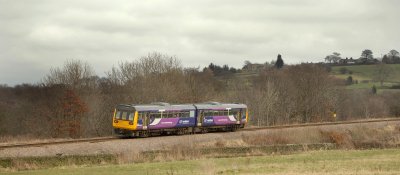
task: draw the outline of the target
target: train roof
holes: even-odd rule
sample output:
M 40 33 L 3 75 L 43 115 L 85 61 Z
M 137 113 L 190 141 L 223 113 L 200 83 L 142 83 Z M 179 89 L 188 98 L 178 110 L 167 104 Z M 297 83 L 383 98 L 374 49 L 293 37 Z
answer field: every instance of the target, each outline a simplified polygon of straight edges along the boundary
M 129 107 L 137 111 L 158 111 L 163 110 L 168 111 L 172 111 L 177 110 L 175 111 L 188 110 L 193 110 L 196 108 L 192 105 L 194 104 L 172 104 L 161 102 L 156 102 L 158 103 L 146 104 L 139 104 L 135 105 L 135 104 L 126 105 L 122 104 L 123 105 L 118 105 L 119 108 Z
M 209 102 L 205 103 L 193 104 L 199 109 L 213 109 L 222 110 L 229 109 L 242 108 L 246 108 L 248 107 L 244 104 L 234 103 L 226 103 L 212 102 Z
M 246 108 L 248 107 L 244 104 L 234 103 L 228 103 L 210 102 L 194 104 L 172 104 L 161 102 L 155 102 L 157 103 L 147 104 L 122 104 L 118 105 L 118 109 L 132 110 L 141 111 L 158 111 L 163 110 L 168 111 L 172 111 L 177 110 L 175 111 L 188 110 L 201 109 L 222 110 L 240 108 Z

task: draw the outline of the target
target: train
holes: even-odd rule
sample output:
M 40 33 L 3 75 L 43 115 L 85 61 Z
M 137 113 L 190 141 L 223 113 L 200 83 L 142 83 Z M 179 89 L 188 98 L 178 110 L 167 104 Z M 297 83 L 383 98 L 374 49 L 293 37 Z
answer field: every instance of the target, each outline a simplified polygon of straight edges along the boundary
M 209 102 L 194 104 L 171 104 L 163 102 L 157 102 L 149 104 L 120 104 L 115 107 L 112 125 L 114 129 L 114 133 L 121 136 L 134 137 L 146 137 L 155 135 L 172 134 L 182 135 L 186 134 L 205 133 L 212 131 L 235 131 L 241 128 L 244 128 L 248 121 L 248 110 L 246 104 L 232 103 Z

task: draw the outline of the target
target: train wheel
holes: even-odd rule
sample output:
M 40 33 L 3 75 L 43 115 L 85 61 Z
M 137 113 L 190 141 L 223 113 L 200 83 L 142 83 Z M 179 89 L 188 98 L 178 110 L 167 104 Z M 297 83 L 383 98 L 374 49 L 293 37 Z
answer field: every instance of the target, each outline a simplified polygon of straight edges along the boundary
M 140 134 L 140 137 L 145 138 L 149 136 L 149 135 L 148 131 L 144 131 L 140 132 L 139 136 Z
M 230 129 L 231 132 L 235 132 L 237 129 L 237 127 L 235 126 L 231 126 Z
M 239 129 L 235 126 L 233 131 L 235 132 Z
M 176 134 L 179 135 L 184 135 L 184 131 L 185 132 L 183 128 L 179 128 L 178 130 L 177 128 Z
M 208 132 L 208 129 L 206 128 L 202 128 L 201 131 L 202 134 L 204 134 Z

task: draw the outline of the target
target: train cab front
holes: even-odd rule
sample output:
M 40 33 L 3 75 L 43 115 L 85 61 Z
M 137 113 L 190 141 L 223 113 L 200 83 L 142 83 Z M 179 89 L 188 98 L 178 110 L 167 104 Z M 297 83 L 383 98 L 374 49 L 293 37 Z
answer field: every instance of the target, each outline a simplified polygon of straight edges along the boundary
M 137 127 L 137 112 L 133 106 L 129 105 L 118 105 L 115 109 L 114 111 L 113 122 L 114 133 L 119 135 L 130 136 L 133 134 Z

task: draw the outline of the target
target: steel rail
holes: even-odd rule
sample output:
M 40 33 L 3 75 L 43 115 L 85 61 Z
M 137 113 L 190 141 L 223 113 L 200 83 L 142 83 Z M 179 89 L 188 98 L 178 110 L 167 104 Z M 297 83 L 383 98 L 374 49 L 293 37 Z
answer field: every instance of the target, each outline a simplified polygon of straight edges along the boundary
M 360 120 L 345 121 L 329 122 L 311 123 L 298 124 L 284 125 L 280 125 L 261 127 L 254 127 L 244 128 L 240 130 L 247 131 L 263 130 L 268 129 L 282 129 L 287 128 L 306 127 L 317 126 L 336 125 L 357 124 L 366 123 L 385 122 L 396 121 L 400 121 L 400 118 L 387 118 L 383 119 L 378 119 Z
M 86 142 L 98 142 L 111 140 L 120 139 L 117 137 L 98 137 L 96 138 L 79 139 L 67 140 L 54 141 L 46 142 L 28 143 L 18 143 L 14 144 L 0 145 L 0 149 L 9 148 L 25 147 L 40 146 L 50 145 L 59 144 L 75 143 Z

